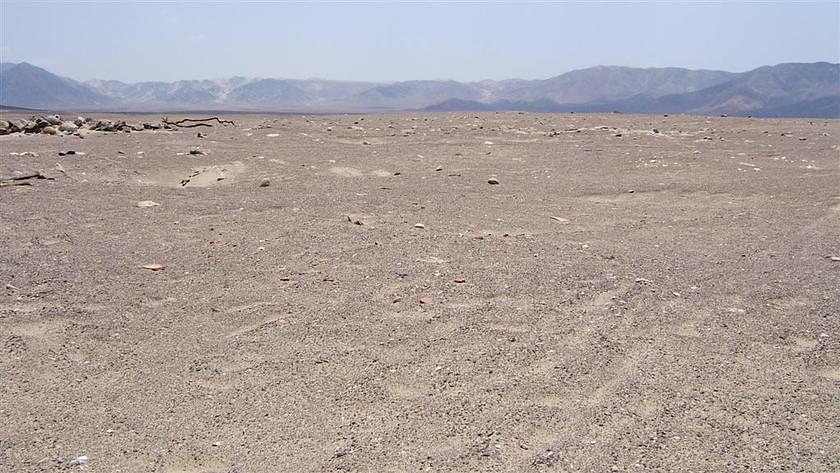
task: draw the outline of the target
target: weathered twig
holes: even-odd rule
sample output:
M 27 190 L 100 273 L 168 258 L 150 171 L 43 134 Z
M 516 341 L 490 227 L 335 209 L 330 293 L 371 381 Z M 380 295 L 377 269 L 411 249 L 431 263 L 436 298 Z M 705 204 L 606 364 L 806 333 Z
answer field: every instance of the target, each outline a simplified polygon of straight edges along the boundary
M 15 176 L 6 178 L 0 178 L 0 187 L 12 186 L 31 185 L 31 183 L 27 180 L 32 179 L 40 179 L 55 180 L 45 175 L 41 171 L 32 173 L 19 176 Z
M 209 122 L 215 121 L 222 125 L 230 124 L 231 125 L 236 126 L 232 120 L 225 120 L 214 116 L 214 117 L 198 119 L 186 118 L 173 122 L 169 121 L 167 117 L 163 117 L 163 123 L 170 125 L 186 128 L 204 126 L 208 127 L 212 126 Z

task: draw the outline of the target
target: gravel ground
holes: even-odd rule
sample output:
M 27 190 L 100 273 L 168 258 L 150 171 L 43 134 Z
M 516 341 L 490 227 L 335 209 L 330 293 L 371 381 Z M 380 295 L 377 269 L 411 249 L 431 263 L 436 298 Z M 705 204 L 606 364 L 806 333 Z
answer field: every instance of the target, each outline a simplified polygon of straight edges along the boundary
M 232 116 L 238 125 L 165 131 L 0 137 L 0 372 L 0 469 L 7 471 L 169 472 L 474 471 L 640 472 L 645 471 L 840 471 L 840 121 L 570 114 L 455 114 L 384 116 Z M 158 117 L 114 117 L 137 122 Z

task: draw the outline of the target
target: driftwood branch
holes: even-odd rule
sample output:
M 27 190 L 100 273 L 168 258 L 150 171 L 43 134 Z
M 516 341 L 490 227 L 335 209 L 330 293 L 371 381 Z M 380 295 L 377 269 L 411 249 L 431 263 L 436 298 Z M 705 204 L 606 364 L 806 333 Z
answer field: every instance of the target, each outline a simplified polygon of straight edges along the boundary
M 15 186 L 22 186 L 31 185 L 30 179 L 41 179 L 54 180 L 46 175 L 39 171 L 39 172 L 32 173 L 19 176 L 15 176 L 6 178 L 0 178 L 0 187 Z
M 225 120 L 215 116 L 214 117 L 197 119 L 191 118 L 186 118 L 175 121 L 169 121 L 167 117 L 162 118 L 163 123 L 174 126 L 186 128 L 201 127 L 209 127 L 214 126 L 210 122 L 214 121 L 222 125 L 230 124 L 231 125 L 236 126 L 232 120 Z

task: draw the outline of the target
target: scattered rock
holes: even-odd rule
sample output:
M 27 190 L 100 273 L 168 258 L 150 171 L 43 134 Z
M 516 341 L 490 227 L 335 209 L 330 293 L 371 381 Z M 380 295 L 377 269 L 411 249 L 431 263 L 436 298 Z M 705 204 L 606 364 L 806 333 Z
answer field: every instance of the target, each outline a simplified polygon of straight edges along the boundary
M 460 284 L 462 284 L 466 282 L 465 278 L 462 277 L 458 277 L 454 279 L 453 282 Z
M 263 188 L 265 187 L 269 187 L 271 183 L 271 182 L 269 178 L 263 178 L 259 183 L 259 187 Z
M 189 151 L 189 154 L 192 155 L 206 155 L 206 152 L 205 152 L 198 147 L 191 147 Z
M 181 187 L 207 187 L 223 181 L 228 177 L 241 173 L 244 168 L 243 164 L 239 160 L 235 162 L 223 165 L 213 165 L 194 169 L 188 176 L 180 181 Z
M 438 166 L 435 170 L 436 171 L 442 171 L 443 169 L 443 167 L 442 166 Z
M 414 226 L 414 228 L 423 229 L 425 228 L 425 225 L 421 223 L 416 223 Z
M 840 256 L 827 256 L 828 259 L 832 261 L 840 261 Z
M 552 450 L 546 450 L 546 451 L 537 455 L 532 461 L 532 465 L 538 466 L 541 465 L 553 465 L 558 458 Z
M 432 303 L 433 299 L 429 296 L 421 296 L 419 299 L 419 303 L 423 305 L 427 305 Z
M 352 214 L 347 216 L 347 220 L 352 223 L 360 226 L 367 225 L 367 222 L 369 217 L 364 215 Z
M 160 206 L 160 204 L 156 202 L 149 200 L 145 200 L 147 201 L 141 201 L 137 202 L 136 206 L 140 208 L 147 208 L 156 207 Z
M 60 156 L 68 156 L 75 155 L 78 153 L 74 150 L 69 150 L 65 151 L 61 151 L 57 154 Z
M 28 152 L 23 152 L 19 154 L 19 156 L 24 157 L 39 157 L 39 154 L 34 152 L 30 152 L 26 151 Z
M 562 224 L 567 224 L 571 222 L 567 219 L 560 217 L 552 216 L 551 219 L 558 222 Z
M 86 455 L 81 455 L 70 461 L 68 465 L 73 466 L 83 465 L 89 462 L 89 457 Z
M 488 184 L 494 185 L 498 185 L 499 184 L 499 180 L 497 178 L 493 177 L 487 180 Z
M 163 271 L 165 268 L 165 266 L 160 264 L 154 263 L 151 264 L 145 264 L 141 267 L 143 268 L 152 271 Z

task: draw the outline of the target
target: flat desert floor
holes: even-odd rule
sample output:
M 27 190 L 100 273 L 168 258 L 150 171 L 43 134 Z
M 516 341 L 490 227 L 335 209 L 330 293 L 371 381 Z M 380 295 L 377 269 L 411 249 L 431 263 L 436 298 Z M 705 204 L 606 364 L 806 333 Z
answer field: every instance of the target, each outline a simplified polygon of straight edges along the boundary
M 232 116 L 235 126 L 73 136 L 0 136 L 0 178 L 13 178 L 41 170 L 46 178 L 0 187 L 0 469 L 6 471 L 174 472 L 477 471 L 641 472 L 646 471 L 840 471 L 840 121 L 719 117 L 458 113 L 379 116 Z M 132 123 L 161 117 L 125 116 Z

